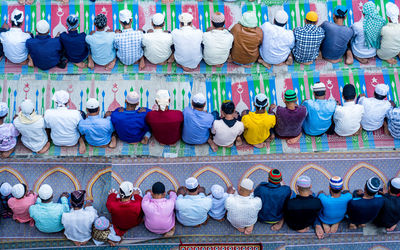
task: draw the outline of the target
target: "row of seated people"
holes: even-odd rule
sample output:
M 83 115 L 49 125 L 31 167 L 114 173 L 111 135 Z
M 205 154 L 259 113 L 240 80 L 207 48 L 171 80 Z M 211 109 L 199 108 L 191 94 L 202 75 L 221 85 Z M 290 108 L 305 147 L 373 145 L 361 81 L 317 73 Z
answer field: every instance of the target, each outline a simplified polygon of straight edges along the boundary
M 142 196 L 141 191 L 128 181 L 121 182 L 118 192 L 113 189 L 109 191 L 106 206 L 111 218 L 111 222 L 104 216 L 99 217 L 92 200 L 85 201 L 85 190 L 74 191 L 70 194 L 64 192 L 57 203 L 53 203 L 53 189 L 47 184 L 43 184 L 36 193 L 29 191 L 26 185 L 21 183 L 12 186 L 8 183 L 2 183 L 0 191 L 4 217 L 12 217 L 18 223 L 29 223 L 43 233 L 52 233 L 64 230 L 65 237 L 78 246 L 86 244 L 92 237 L 96 245 L 108 242 L 112 245 L 119 243 L 128 230 L 139 225 L 144 220 L 144 225 L 150 232 L 168 237 L 174 236 L 175 230 L 175 219 L 182 225 L 188 227 L 198 227 L 206 224 L 210 218 L 221 222 L 226 219 L 238 231 L 247 235 L 251 234 L 257 221 L 271 225 L 271 230 L 279 231 L 285 222 L 290 229 L 303 233 L 309 231 L 313 226 L 318 239 L 338 231 L 339 223 L 346 218 L 349 223 L 349 229 L 353 230 L 371 223 L 390 231 L 394 231 L 400 219 L 400 178 L 392 178 L 387 185 L 388 189 L 382 189 L 380 179 L 374 176 L 367 180 L 363 190 L 354 190 L 353 195 L 348 191 L 343 189 L 343 179 L 336 175 L 329 180 L 329 195 L 321 191 L 316 195 L 311 191 L 312 179 L 304 174 L 296 180 L 296 193 L 287 186 L 281 184 L 282 175 L 278 169 L 272 169 L 268 175 L 268 182 L 261 182 L 254 190 L 254 182 L 247 178 L 242 180 L 237 191 L 229 186 L 226 192 L 222 186 L 216 184 L 211 187 L 211 192 L 207 195 L 205 188 L 200 186 L 197 179 L 193 177 L 186 179 L 185 186 L 167 192 L 163 183 L 157 182 Z
M 82 68 L 87 66 L 93 70 L 95 64 L 103 66 L 108 70 L 114 68 L 117 57 L 125 65 L 139 64 L 139 70 L 145 67 L 145 57 L 150 63 L 163 65 L 174 61 L 186 71 L 191 71 L 197 68 L 202 59 L 209 65 L 220 67 L 227 61 L 249 68 L 257 61 L 269 69 L 273 65 L 293 64 L 293 59 L 302 64 L 311 64 L 320 54 L 325 59 L 333 63 L 339 63 L 344 56 L 346 64 L 353 64 L 353 55 L 361 63 L 366 63 L 376 55 L 392 64 L 397 64 L 396 56 L 400 53 L 400 43 L 399 9 L 394 3 L 388 3 L 386 7 L 389 23 L 379 16 L 374 3 L 370 1 L 363 5 L 363 19 L 349 27 L 344 26 L 347 10 L 344 6 L 336 6 L 333 15 L 334 24 L 325 20 L 320 27 L 316 26 L 318 19 L 317 13 L 312 11 L 306 14 L 305 26 L 296 28 L 292 31 L 285 28 L 288 21 L 288 14 L 282 10 L 277 11 L 272 23 L 268 22 L 264 23 L 261 28 L 257 26 L 258 22 L 255 12 L 245 12 L 240 21 L 229 30 L 225 29 L 225 16 L 218 12 L 211 15 L 212 26 L 204 33 L 192 26 L 193 16 L 188 13 L 179 14 L 180 28 L 171 32 L 163 31 L 165 24 L 165 15 L 158 13 L 152 17 L 153 30 L 148 30 L 146 34 L 141 30 L 132 30 L 132 12 L 126 9 L 119 12 L 119 20 L 124 30 L 107 30 L 107 17 L 102 13 L 93 18 L 96 29 L 88 35 L 78 32 L 79 20 L 77 16 L 72 15 L 67 18 L 68 31 L 54 38 L 49 37 L 50 27 L 46 20 L 39 21 L 36 28 L 37 34 L 34 39 L 30 33 L 25 33 L 21 30 L 24 14 L 16 8 L 11 15 L 11 29 L 2 28 L 0 38 L 5 56 L 13 63 L 27 64 L 46 70 L 56 66 L 65 68 L 67 60 Z
M 68 109 L 69 95 L 65 90 L 55 91 L 53 98 L 56 108 L 46 110 L 44 116 L 36 114 L 32 100 L 26 99 L 20 105 L 20 111 L 11 123 L 4 122 L 9 112 L 7 104 L 0 101 L 0 152 L 2 157 L 7 158 L 16 148 L 18 137 L 21 133 L 21 140 L 24 146 L 36 153 L 43 154 L 50 148 L 49 135 L 54 145 L 63 147 L 74 146 L 79 142 L 79 152 L 83 155 L 86 151 L 85 140 L 90 146 L 115 148 L 117 144 L 117 137 L 124 142 L 133 144 L 138 143 L 147 144 L 152 135 L 161 145 L 175 145 L 181 138 L 186 144 L 197 145 L 208 143 L 214 152 L 220 147 L 242 146 L 244 140 L 249 144 L 257 148 L 264 148 L 276 137 L 286 140 L 287 144 L 293 144 L 299 141 L 303 133 L 312 136 L 320 136 L 326 133 L 341 136 L 357 136 L 363 131 L 376 131 L 383 127 L 386 134 L 400 139 L 400 109 L 391 101 L 387 100 L 389 86 L 385 84 L 376 85 L 373 97 L 367 98 L 363 93 L 356 98 L 355 86 L 348 84 L 343 87 L 343 105 L 334 99 L 326 99 L 326 88 L 324 83 L 319 82 L 312 85 L 313 97 L 298 105 L 296 92 L 290 88 L 283 95 L 285 107 L 272 104 L 268 107 L 268 97 L 262 93 L 255 95 L 254 102 L 255 112 L 243 111 L 240 115 L 235 109 L 235 104 L 228 99 L 221 104 L 221 115 L 216 111 L 209 113 L 205 110 L 206 98 L 201 92 L 192 96 L 191 107 L 186 107 L 183 111 L 170 109 L 170 96 L 168 90 L 158 90 L 152 110 L 139 106 L 140 96 L 136 91 L 128 92 L 125 102 L 126 108 L 120 107 L 113 111 L 107 111 L 103 118 L 100 114 L 100 106 L 98 100 L 91 98 L 86 102 L 86 114 L 81 111 Z

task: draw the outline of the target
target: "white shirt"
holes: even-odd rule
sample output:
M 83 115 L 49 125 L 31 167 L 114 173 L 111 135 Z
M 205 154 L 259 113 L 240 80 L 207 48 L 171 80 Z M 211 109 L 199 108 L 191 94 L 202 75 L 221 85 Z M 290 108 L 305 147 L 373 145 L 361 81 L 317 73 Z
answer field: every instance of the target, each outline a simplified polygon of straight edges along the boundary
M 262 207 L 262 200 L 258 197 L 254 197 L 252 193 L 250 196 L 245 197 L 240 195 L 236 193 L 237 194 L 231 195 L 226 199 L 225 203 L 225 207 L 227 211 L 227 220 L 236 228 L 241 228 L 248 227 L 253 225 L 257 222 L 258 214 Z
M 215 120 L 211 131 L 214 135 L 213 140 L 218 146 L 229 146 L 233 144 L 238 136 L 242 134 L 244 131 L 244 126 L 242 122 L 238 121 L 231 127 L 225 124 L 225 123 L 222 119 L 220 120 Z
M 203 55 L 204 61 L 209 65 L 216 65 L 225 63 L 230 53 L 230 49 L 232 48 L 233 36 L 227 29 L 221 30 L 214 29 L 203 34 L 203 46 L 204 44 Z
M 92 226 L 96 218 L 98 217 L 96 209 L 91 206 L 85 208 L 77 210 L 71 209 L 69 213 L 63 213 L 61 221 L 65 229 L 64 233 L 67 238 L 72 241 L 85 242 L 91 239 L 92 230 Z
M 391 108 L 391 103 L 387 100 L 379 100 L 373 97 L 369 98 L 363 97 L 361 97 L 358 102 L 360 104 L 364 107 L 364 114 L 361 121 L 361 124 L 364 130 L 369 131 L 374 131 L 382 127 L 385 118 L 387 113 Z
M 357 104 L 353 101 L 350 102 L 346 102 L 341 106 L 337 105 L 335 111 L 333 118 L 335 125 L 335 132 L 340 136 L 348 136 L 352 135 L 357 132 L 360 128 L 360 124 L 364 113 L 364 106 Z
M 283 27 L 278 26 L 272 24 L 266 21 L 261 27 L 263 34 L 263 41 L 259 49 L 262 59 L 269 64 L 275 65 L 284 62 L 288 57 L 295 44 L 295 40 L 294 35 L 292 30 L 288 30 Z
M 3 45 L 3 49 L 4 53 L 8 60 L 9 60 L 14 63 L 19 63 L 24 62 L 26 59 L 27 61 L 28 51 L 25 44 L 26 44 L 26 40 L 32 38 L 29 34 L 22 31 L 21 28 L 10 28 L 10 30 L 6 32 L 1 33 L 0 36 L 0 40 Z
M 353 37 L 351 41 L 351 48 L 354 55 L 360 58 L 371 58 L 375 56 L 376 56 L 376 49 L 372 47 L 368 48 L 365 44 L 365 40 L 363 24 L 363 17 L 361 20 L 353 24 L 351 27 L 353 29 L 354 33 Z
M 175 48 L 174 56 L 177 63 L 181 65 L 192 69 L 196 68 L 202 59 L 202 53 L 201 49 L 202 37 L 203 33 L 198 29 L 196 29 L 190 26 L 185 26 L 179 29 L 174 29 L 171 34 L 172 34 L 173 43 Z
M 172 52 L 171 47 L 173 45 L 172 38 L 172 34 L 165 32 L 161 29 L 154 29 L 154 32 L 144 34 L 143 37 L 142 44 L 144 48 L 144 55 L 147 59 L 149 61 L 153 64 L 159 64 L 164 62 L 171 56 Z
M 57 107 L 59 108 L 46 110 L 44 117 L 46 127 L 51 129 L 51 133 L 50 135 L 52 140 L 55 145 L 60 146 L 72 146 L 76 145 L 80 136 L 78 129 L 79 122 L 82 118 L 80 112 L 76 110 L 71 110 L 64 107 Z
M 40 151 L 45 145 L 48 141 L 47 132 L 46 134 L 45 127 L 45 123 L 43 118 L 42 117 L 38 120 L 33 123 L 29 124 L 21 123 L 20 118 L 21 117 L 17 117 L 14 121 L 14 125 L 21 134 L 21 140 L 24 145 L 25 146 L 31 150 L 31 151 L 36 152 Z

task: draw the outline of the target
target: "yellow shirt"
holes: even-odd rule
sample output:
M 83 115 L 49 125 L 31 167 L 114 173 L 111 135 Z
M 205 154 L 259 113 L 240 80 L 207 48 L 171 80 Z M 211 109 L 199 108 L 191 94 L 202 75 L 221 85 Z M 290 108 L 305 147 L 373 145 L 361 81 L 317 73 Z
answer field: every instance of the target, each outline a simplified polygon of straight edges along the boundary
M 274 127 L 276 123 L 276 119 L 275 115 L 269 115 L 268 113 L 258 114 L 254 112 L 250 112 L 249 114 L 242 117 L 242 122 L 245 128 L 244 133 L 244 137 L 247 142 L 252 145 L 261 143 L 265 141 L 270 135 L 270 129 Z

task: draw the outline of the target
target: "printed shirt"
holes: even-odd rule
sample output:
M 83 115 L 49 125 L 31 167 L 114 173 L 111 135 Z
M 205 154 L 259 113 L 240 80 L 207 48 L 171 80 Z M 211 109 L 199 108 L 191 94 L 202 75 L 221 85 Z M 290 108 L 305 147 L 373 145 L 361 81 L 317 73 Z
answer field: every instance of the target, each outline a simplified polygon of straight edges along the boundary
M 275 65 L 284 62 L 288 57 L 295 44 L 295 40 L 294 35 L 292 30 L 288 30 L 283 27 L 278 26 L 272 24 L 266 21 L 261 27 L 263 34 L 263 41 L 260 47 L 260 54 L 263 60 L 269 64 Z
M 303 128 L 304 132 L 309 135 L 314 136 L 320 135 L 324 133 L 328 130 L 332 123 L 332 117 L 335 111 L 336 107 L 336 101 L 333 99 L 323 100 L 317 99 L 315 100 L 308 100 L 304 101 L 302 105 L 306 107 L 307 111 L 307 115 L 305 121 L 304 119 Z
M 34 205 L 38 196 L 37 194 L 30 193 L 24 197 L 20 199 L 17 199 L 13 197 L 8 200 L 8 204 L 9 208 L 13 211 L 13 219 L 21 223 L 24 223 L 29 222 L 33 219 L 30 217 L 29 210 L 30 206 Z
M 152 232 L 158 234 L 163 234 L 169 232 L 175 225 L 175 215 L 174 211 L 175 203 L 177 196 L 175 192 L 170 192 L 168 200 L 167 198 L 157 199 L 153 199 L 149 191 L 143 198 L 142 203 L 142 209 L 145 215 L 144 222 L 147 229 Z
M 202 59 L 202 51 L 201 46 L 203 33 L 198 29 L 189 26 L 185 26 L 179 29 L 174 29 L 171 34 L 172 34 L 173 42 L 175 49 L 174 56 L 177 63 L 185 67 L 192 68 L 192 69 L 197 67 Z
M 86 43 L 88 44 L 90 48 L 91 56 L 94 62 L 99 65 L 104 66 L 114 60 L 116 56 L 116 52 L 114 46 L 115 32 L 97 31 L 91 35 L 87 35 L 85 39 Z
M 262 207 L 262 200 L 258 197 L 254 197 L 252 193 L 250 196 L 245 197 L 238 194 L 230 194 L 228 198 L 226 199 L 225 203 L 225 207 L 227 211 L 227 220 L 236 228 L 241 228 L 248 227 L 253 225 L 257 222 L 258 214 Z
M 394 138 L 399 139 L 400 139 L 400 108 L 391 108 L 393 109 L 389 110 L 386 116 L 388 120 L 388 129 L 390 133 Z
M 64 233 L 67 238 L 72 241 L 83 242 L 90 240 L 92 232 L 92 226 L 96 218 L 98 217 L 96 209 L 92 206 L 88 206 L 88 207 L 76 210 L 71 209 L 69 213 L 64 213 L 62 216 L 62 223 L 65 229 Z
M 335 133 L 341 136 L 348 136 L 352 135 L 357 132 L 360 128 L 360 124 L 364 113 L 364 108 L 361 104 L 357 104 L 356 105 L 354 101 L 344 102 L 343 106 L 337 105 L 333 118 L 335 125 Z
M 143 35 L 143 31 L 136 31 L 132 29 L 125 29 L 120 33 L 116 33 L 115 36 L 114 45 L 117 50 L 117 55 L 120 61 L 125 65 L 131 65 L 138 61 L 143 55 L 142 43 Z
M 294 29 L 295 42 L 295 46 L 293 50 L 293 54 L 297 62 L 301 63 L 312 62 L 318 57 L 320 45 L 325 37 L 325 33 L 323 29 L 311 24 L 307 24 L 303 27 L 298 27 Z
M 185 226 L 194 226 L 199 225 L 203 223 L 207 220 L 208 213 L 212 206 L 212 201 L 210 197 L 206 197 L 204 193 L 201 193 L 197 195 L 178 195 L 175 205 L 176 212 L 176 216 L 178 221 Z
M 50 35 L 38 35 L 34 38 L 31 38 L 26 41 L 26 46 L 35 66 L 43 70 L 47 70 L 54 67 L 59 64 L 62 52 L 62 46 L 59 37 L 51 38 Z
M 21 30 L 21 28 L 10 28 L 10 30 L 5 32 L 1 32 L 0 35 L 0 40 L 3 46 L 3 50 L 5 55 L 7 59 L 14 63 L 19 63 L 23 62 L 27 59 L 28 53 L 28 51 L 26 47 L 26 41 L 31 38 L 30 34 L 26 33 Z
M 216 65 L 225 63 L 229 56 L 233 41 L 233 36 L 228 30 L 224 29 L 223 30 L 213 29 L 213 30 L 203 33 L 203 46 L 204 44 L 203 55 L 204 61 L 209 65 Z
M 74 31 L 64 32 L 60 35 L 60 40 L 62 45 L 64 49 L 65 55 L 70 62 L 77 63 L 84 61 L 88 56 L 89 52 L 88 46 L 85 41 L 86 35 L 84 32 L 80 33 L 79 34 L 77 30 Z
M 84 135 L 86 140 L 90 145 L 95 146 L 102 146 L 110 144 L 112 134 L 114 130 L 110 117 L 102 118 L 98 115 L 96 116 L 87 116 L 85 120 L 80 120 L 78 127 L 81 135 Z
M 361 97 L 358 102 L 360 104 L 364 106 L 364 114 L 361 121 L 361 124 L 364 130 L 369 131 L 373 131 L 377 130 L 382 127 L 385 118 L 387 113 L 392 107 L 389 101 L 387 100 L 379 100 L 373 97 L 369 98 L 363 97 Z
M 143 34 L 142 44 L 144 48 L 144 55 L 148 61 L 154 64 L 159 64 L 164 62 L 169 59 L 172 53 L 171 45 L 173 45 L 172 37 L 171 33 L 165 32 L 161 29 L 155 29 L 152 33 Z
M 10 150 L 15 147 L 17 142 L 17 138 L 19 134 L 19 132 L 12 123 L 2 123 L 4 124 L 0 125 L 0 152 L 2 151 L 6 151 Z
M 190 107 L 186 107 L 183 112 L 184 120 L 182 134 L 182 138 L 185 143 L 190 144 L 202 144 L 206 143 L 209 137 L 211 128 L 214 120 L 214 117 L 210 114 L 204 111 L 196 110 Z
M 35 225 L 40 232 L 47 233 L 51 233 L 58 232 L 64 229 L 64 227 L 61 222 L 62 215 L 70 210 L 67 198 L 62 196 L 61 200 L 61 204 L 52 202 L 48 203 L 42 203 L 40 198 L 37 199 L 36 204 L 31 206 L 29 209 L 29 213 L 31 217 L 35 220 Z

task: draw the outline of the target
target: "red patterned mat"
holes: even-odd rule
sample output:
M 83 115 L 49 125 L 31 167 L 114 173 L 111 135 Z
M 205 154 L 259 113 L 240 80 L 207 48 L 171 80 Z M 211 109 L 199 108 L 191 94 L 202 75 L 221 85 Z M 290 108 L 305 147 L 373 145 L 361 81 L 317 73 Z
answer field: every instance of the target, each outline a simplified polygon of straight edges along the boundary
M 262 244 L 260 243 L 219 243 L 199 244 L 184 244 L 180 243 L 179 250 L 262 250 Z

